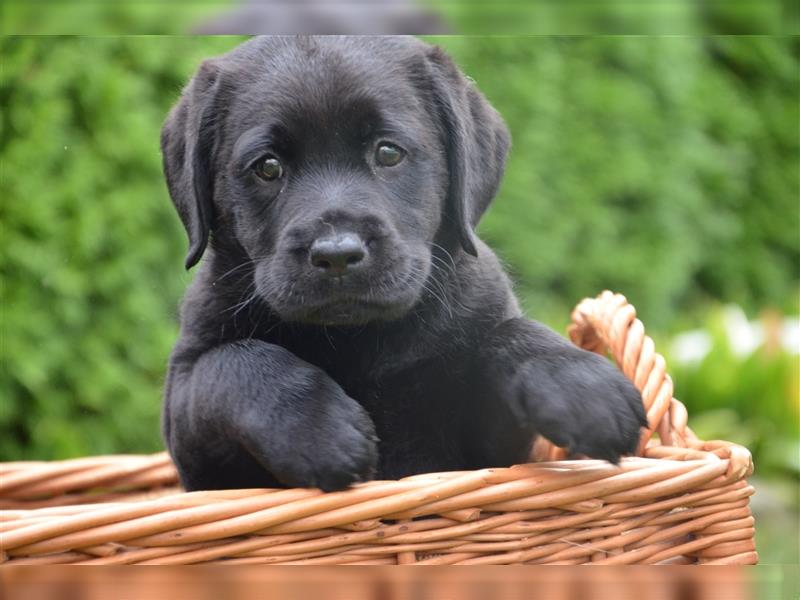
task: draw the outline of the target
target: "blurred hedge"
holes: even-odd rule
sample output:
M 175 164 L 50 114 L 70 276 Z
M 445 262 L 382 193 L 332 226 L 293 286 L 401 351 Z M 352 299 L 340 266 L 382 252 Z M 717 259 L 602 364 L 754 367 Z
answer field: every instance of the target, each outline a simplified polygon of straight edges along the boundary
M 771 304 L 794 312 L 800 267 L 800 219 L 798 167 L 798 40 L 766 38 L 614 37 L 570 38 L 449 38 L 445 44 L 505 117 L 515 138 L 502 191 L 481 231 L 510 264 L 531 312 L 555 319 L 564 306 L 606 287 L 625 292 L 643 313 L 647 325 L 664 327 L 682 312 L 708 298 L 724 299 L 750 308 Z
M 2 101 L 3 124 L 0 136 L 3 170 L 0 221 L 4 226 L 1 265 L 3 319 L 2 376 L 0 411 L 0 459 L 60 457 L 109 452 L 158 450 L 158 418 L 164 366 L 176 333 L 177 302 L 188 279 L 180 266 L 186 238 L 172 208 L 163 183 L 158 142 L 160 125 L 190 72 L 204 55 L 222 51 L 237 42 L 231 39 L 192 40 L 187 38 L 45 38 L 3 40 Z
M 798 41 L 785 38 L 443 38 L 436 40 L 448 49 L 507 119 L 515 140 L 502 192 L 480 231 L 508 262 L 530 313 L 558 326 L 578 298 L 608 287 L 627 293 L 648 325 L 670 329 L 707 298 L 740 303 L 751 310 L 769 304 L 791 311 L 798 286 Z M 3 313 L 0 392 L 0 459 L 51 458 L 99 453 L 155 450 L 160 446 L 157 423 L 165 362 L 176 333 L 176 306 L 189 276 L 181 272 L 186 240 L 169 202 L 160 171 L 158 130 L 171 102 L 202 57 L 219 53 L 239 42 L 232 38 L 7 38 L 2 41 L 3 67 L 0 79 L 2 182 L 0 275 Z

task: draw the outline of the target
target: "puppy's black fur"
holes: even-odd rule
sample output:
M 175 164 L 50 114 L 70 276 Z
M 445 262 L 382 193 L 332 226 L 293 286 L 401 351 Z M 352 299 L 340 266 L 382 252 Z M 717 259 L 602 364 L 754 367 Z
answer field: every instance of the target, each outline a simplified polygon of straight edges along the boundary
M 498 188 L 509 143 L 508 131 L 497 113 L 439 49 L 412 38 L 255 38 L 224 56 L 204 62 L 166 121 L 162 134 L 164 166 L 170 193 L 190 238 L 187 269 L 206 256 L 183 302 L 181 335 L 170 358 L 162 430 L 186 489 L 276 486 L 315 486 L 332 491 L 369 478 L 396 478 L 415 473 L 509 465 L 526 460 L 537 433 L 575 452 L 614 461 L 635 447 L 644 416 L 639 393 L 605 359 L 576 348 L 540 324 L 524 318 L 496 256 L 472 232 Z M 264 160 L 281 165 L 276 177 L 264 177 Z M 381 152 L 402 158 L 388 165 Z

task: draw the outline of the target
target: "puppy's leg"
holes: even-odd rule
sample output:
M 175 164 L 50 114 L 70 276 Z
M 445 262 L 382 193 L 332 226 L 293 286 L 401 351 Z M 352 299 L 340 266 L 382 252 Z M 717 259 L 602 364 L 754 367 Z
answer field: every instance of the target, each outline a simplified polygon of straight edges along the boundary
M 570 452 L 617 462 L 620 455 L 633 453 L 638 442 L 640 427 L 646 424 L 641 396 L 632 384 L 608 361 L 596 354 L 579 349 L 544 326 L 534 321 L 516 318 L 504 322 L 495 329 L 482 348 L 484 368 L 494 390 L 509 403 L 512 411 L 527 425 L 557 445 L 568 448 Z
M 166 441 L 185 487 L 189 490 L 234 487 L 253 487 L 278 483 L 292 487 L 319 487 L 325 490 L 342 489 L 354 482 L 371 478 L 377 462 L 376 438 L 373 424 L 365 410 L 322 370 L 302 360 L 283 348 L 257 340 L 244 340 L 222 345 L 206 352 L 193 362 L 182 362 L 180 351 L 173 357 L 166 394 L 163 426 Z

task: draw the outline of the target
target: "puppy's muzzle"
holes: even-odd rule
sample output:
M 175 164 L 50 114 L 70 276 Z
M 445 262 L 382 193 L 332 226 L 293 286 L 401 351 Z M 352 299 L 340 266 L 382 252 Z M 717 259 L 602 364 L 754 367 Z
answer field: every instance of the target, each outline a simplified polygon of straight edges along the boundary
M 339 277 L 347 273 L 363 267 L 368 257 L 368 249 L 363 239 L 358 234 L 348 232 L 318 238 L 314 240 L 309 249 L 309 261 L 318 271 L 327 276 Z

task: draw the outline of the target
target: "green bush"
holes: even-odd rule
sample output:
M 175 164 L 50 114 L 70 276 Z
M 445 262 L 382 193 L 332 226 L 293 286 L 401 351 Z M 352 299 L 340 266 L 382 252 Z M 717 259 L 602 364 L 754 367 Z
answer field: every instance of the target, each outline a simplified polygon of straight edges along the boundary
M 163 180 L 158 142 L 161 121 L 200 57 L 234 46 L 236 40 L 204 40 L 201 44 L 186 38 L 12 38 L 3 41 L 2 100 L 3 123 L 0 138 L 3 165 L 1 219 L 3 230 L 0 275 L 2 280 L 3 340 L 0 358 L 3 367 L 0 409 L 0 459 L 65 457 L 96 453 L 158 450 L 158 418 L 165 361 L 176 334 L 177 302 L 188 279 L 180 266 L 186 238 L 168 199 Z
M 797 146 L 798 41 L 763 38 L 525 38 L 438 38 L 507 119 L 515 140 L 503 189 L 480 231 L 508 263 L 530 313 L 560 328 L 572 304 L 607 287 L 625 292 L 637 306 L 646 324 L 669 330 L 708 298 L 740 303 L 752 310 L 768 304 L 788 309 L 798 282 Z M 2 181 L 0 274 L 3 317 L 0 351 L 0 459 L 53 458 L 110 452 L 135 452 L 159 449 L 158 416 L 165 362 L 177 332 L 176 307 L 189 276 L 181 272 L 186 240 L 167 196 L 160 168 L 157 132 L 169 107 L 202 57 L 222 52 L 240 41 L 234 38 L 40 37 L 3 39 L 0 80 Z
M 622 37 L 449 38 L 441 40 L 507 120 L 515 139 L 502 190 L 480 231 L 510 264 L 529 310 L 555 322 L 574 301 L 607 287 L 625 293 L 639 308 L 647 325 L 667 328 L 676 317 L 709 297 L 739 303 L 751 311 L 766 304 L 796 312 L 793 300 L 800 276 L 800 215 L 798 205 L 798 41 L 762 38 Z
M 701 439 L 726 439 L 746 446 L 755 455 L 759 476 L 785 476 L 800 482 L 800 363 L 796 352 L 791 353 L 779 343 L 779 334 L 776 329 L 768 335 L 770 339 L 752 352 L 743 354 L 734 352 L 730 332 L 725 324 L 725 311 L 718 307 L 710 312 L 702 330 L 708 335 L 711 343 L 708 353 L 698 362 L 683 362 L 669 355 L 669 346 L 664 351 L 675 386 L 675 396 L 683 400 L 691 417 L 690 425 Z M 775 314 L 766 314 L 766 323 L 778 319 Z
M 669 355 L 669 344 L 658 342 L 667 355 L 667 363 L 675 385 L 675 396 L 683 401 L 690 415 L 689 425 L 702 440 L 724 439 L 743 445 L 752 452 L 756 470 L 751 481 L 756 490 L 753 506 L 756 525 L 756 543 L 762 564 L 797 564 L 800 550 L 797 543 L 797 533 L 800 529 L 800 366 L 797 353 L 791 353 L 776 343 L 776 336 L 751 353 L 742 355 L 732 351 L 730 332 L 726 332 L 723 309 L 718 307 L 710 311 L 702 330 L 709 336 L 711 343 L 708 353 L 699 362 L 683 362 Z M 777 316 L 766 314 L 767 322 Z

